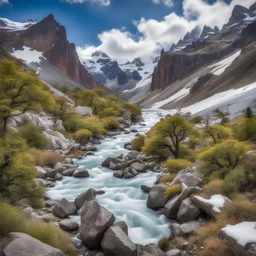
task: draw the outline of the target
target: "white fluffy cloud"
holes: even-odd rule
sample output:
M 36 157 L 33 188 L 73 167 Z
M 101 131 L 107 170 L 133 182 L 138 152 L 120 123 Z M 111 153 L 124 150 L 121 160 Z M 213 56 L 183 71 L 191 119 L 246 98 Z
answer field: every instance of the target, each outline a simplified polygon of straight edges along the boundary
M 163 4 L 168 7 L 172 7 L 173 5 L 173 4 L 172 0 L 152 0 L 154 4 Z
M 136 57 L 145 57 L 152 58 L 163 48 L 168 49 L 172 43 L 177 43 L 187 32 L 191 30 L 197 25 L 201 26 L 207 25 L 212 27 L 216 25 L 220 28 L 226 23 L 227 23 L 232 13 L 234 6 L 238 4 L 248 7 L 253 4 L 256 0 L 233 0 L 229 5 L 220 0 L 211 5 L 203 0 L 183 0 L 183 16 L 180 16 L 173 12 L 164 17 L 162 21 L 158 21 L 153 19 L 147 19 L 141 18 L 141 20 L 133 22 L 137 29 L 139 36 L 136 37 L 126 30 L 113 29 L 99 34 L 98 37 L 101 42 L 100 46 L 87 45 L 83 47 L 78 47 L 78 52 L 81 59 L 88 57 L 96 50 L 103 51 L 113 58 L 119 61 L 129 61 Z M 153 0 L 157 2 L 161 0 Z
M 0 5 L 5 4 L 10 4 L 9 1 L 10 0 L 0 0 Z
M 73 4 L 80 4 L 78 3 L 82 4 L 80 3 L 90 2 L 94 4 L 99 4 L 105 6 L 106 6 L 110 5 L 111 1 L 109 0 L 63 0 L 61 1 L 67 2 Z

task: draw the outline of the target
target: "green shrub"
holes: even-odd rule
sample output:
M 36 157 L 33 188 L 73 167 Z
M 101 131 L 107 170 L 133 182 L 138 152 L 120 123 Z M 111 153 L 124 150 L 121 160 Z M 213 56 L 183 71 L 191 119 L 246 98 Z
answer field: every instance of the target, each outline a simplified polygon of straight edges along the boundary
M 26 140 L 29 146 L 42 149 L 43 148 L 48 145 L 48 141 L 45 135 L 41 132 L 40 128 L 31 122 L 29 122 L 19 127 L 18 132 L 18 136 L 19 136 Z
M 160 181 L 161 184 L 165 184 L 169 182 L 172 182 L 173 180 L 176 176 L 176 174 L 174 173 L 170 174 L 169 174 L 162 176 L 162 177 Z
M 75 140 L 80 143 L 85 144 L 89 141 L 89 139 L 93 137 L 93 136 L 92 132 L 86 129 L 80 129 L 82 130 L 78 130 L 75 134 Z
M 189 168 L 193 167 L 193 163 L 190 162 L 190 161 L 183 159 L 171 159 L 173 160 L 168 160 L 165 162 L 165 166 L 168 170 L 168 171 L 176 173 L 180 171 L 186 169 L 184 168 L 191 167 Z
M 181 185 L 179 184 L 174 184 L 174 185 L 167 187 L 166 186 L 165 193 L 165 197 L 169 199 L 170 198 L 175 196 L 181 193 L 182 189 Z
M 106 117 L 101 120 L 101 122 L 104 128 L 105 129 L 109 131 L 118 129 L 120 126 L 119 122 L 118 121 L 115 117 L 111 116 L 110 117 Z
M 169 249 L 170 251 L 170 244 L 168 239 L 167 238 L 163 238 L 158 241 L 158 246 L 162 251 L 167 252 Z
M 250 118 L 245 120 L 245 122 L 244 122 L 237 127 L 235 129 L 235 137 L 240 141 L 244 141 L 252 139 L 256 139 L 256 116 L 254 116 Z
M 106 108 L 97 115 L 101 118 L 114 116 L 116 117 L 120 117 L 122 113 L 121 108 L 115 107 L 117 108 L 110 107 Z
M 133 139 L 131 143 L 132 149 L 137 151 L 141 151 L 143 146 L 144 146 L 146 137 L 143 135 L 138 135 L 137 137 Z
M 35 157 L 35 164 L 39 166 L 45 167 L 49 167 L 54 168 L 54 167 L 58 161 L 59 162 L 63 160 L 63 158 L 60 154 L 56 152 L 52 152 L 44 151 L 37 149 L 34 148 L 29 150 L 30 154 Z
M 130 112 L 131 114 L 132 121 L 137 121 L 136 118 L 137 116 L 141 116 L 142 115 L 142 111 L 141 108 L 134 104 L 130 103 L 124 103 L 123 106 L 123 108 Z
M 18 208 L 14 207 L 7 203 L 2 201 L 0 201 L 0 237 L 8 235 L 8 233 L 13 232 L 20 232 L 24 229 L 26 220 L 25 214 L 20 210 Z

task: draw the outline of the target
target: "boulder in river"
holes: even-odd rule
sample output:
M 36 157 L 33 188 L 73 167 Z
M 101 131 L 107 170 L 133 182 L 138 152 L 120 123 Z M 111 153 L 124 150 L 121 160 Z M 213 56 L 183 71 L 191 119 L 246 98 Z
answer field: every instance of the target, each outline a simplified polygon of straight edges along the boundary
M 147 207 L 150 208 L 154 209 L 159 208 L 163 208 L 165 205 L 168 199 L 165 196 L 165 186 L 163 185 L 156 185 L 158 186 L 154 186 L 150 191 L 148 195 L 147 203 Z
M 73 177 L 80 178 L 84 178 L 89 177 L 89 175 L 88 171 L 80 168 L 79 168 L 75 170 L 73 174 Z
M 78 223 L 69 219 L 64 219 L 62 220 L 61 220 L 59 224 L 60 228 L 66 231 L 73 231 L 78 229 L 79 225 L 77 224 Z
M 139 172 L 146 172 L 147 171 L 147 167 L 146 164 L 142 163 L 139 163 L 137 162 L 130 165 L 132 166 L 129 166 Z
M 87 191 L 82 193 L 75 199 L 74 204 L 76 205 L 77 209 L 79 209 L 83 206 L 85 202 L 93 200 L 95 200 L 95 190 L 93 189 L 88 189 Z
M 101 247 L 106 256 L 137 256 L 137 252 L 135 244 L 134 244 L 123 230 L 118 226 L 112 226 L 107 229 L 107 230 L 104 235 L 103 239 L 101 243 Z
M 114 224 L 115 218 L 113 214 L 114 213 L 109 212 L 106 208 L 100 205 L 95 201 L 89 201 L 84 204 L 84 208 L 82 212 L 81 213 L 81 227 L 80 229 L 81 239 L 84 245 L 89 249 L 97 249 L 100 245 L 103 238 L 105 232 L 110 226 Z
M 76 207 L 75 205 L 64 198 L 63 198 L 54 206 L 53 210 L 53 214 L 58 217 L 63 218 L 65 218 L 69 216 L 70 215 L 74 214 L 76 211 Z

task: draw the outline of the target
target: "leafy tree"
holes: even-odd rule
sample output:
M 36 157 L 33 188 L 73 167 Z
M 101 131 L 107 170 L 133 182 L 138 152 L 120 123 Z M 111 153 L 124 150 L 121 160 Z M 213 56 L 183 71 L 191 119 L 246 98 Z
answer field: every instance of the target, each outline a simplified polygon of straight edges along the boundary
M 27 199 L 31 200 L 35 203 L 38 203 L 38 201 L 43 195 L 44 191 L 36 185 L 33 179 L 37 177 L 37 172 L 34 166 L 34 160 L 32 156 L 27 152 L 27 146 L 24 140 L 20 138 L 13 139 L 13 133 L 8 133 L 5 137 L 0 140 L 0 198 L 4 198 L 8 199 L 12 204 L 22 199 Z
M 59 96 L 55 98 L 55 100 L 59 107 L 59 110 L 62 112 L 66 112 L 66 109 L 67 111 L 69 101 L 68 98 L 67 98 L 63 96 Z
M 247 118 L 251 118 L 255 115 L 254 114 L 251 108 L 249 107 L 247 107 L 245 111 L 245 117 Z
M 217 109 L 213 111 L 213 113 L 215 117 L 215 118 L 220 119 L 220 124 L 222 125 L 228 122 L 229 120 L 228 116 L 231 114 L 229 112 L 225 112 L 218 109 Z
M 48 141 L 45 135 L 41 132 L 40 128 L 31 122 L 29 122 L 19 127 L 17 135 L 26 140 L 28 145 L 31 147 L 39 148 L 43 148 L 48 145 Z
M 141 151 L 143 146 L 144 146 L 146 138 L 145 135 L 142 135 L 140 134 L 134 138 L 131 143 L 132 149 L 137 151 Z
M 245 143 L 234 140 L 227 140 L 219 144 L 217 144 L 212 147 L 211 147 L 198 155 L 199 160 L 203 161 L 205 167 L 201 170 L 206 177 L 215 171 L 220 171 L 220 173 L 223 177 L 231 170 L 236 168 L 241 161 L 241 160 L 245 153 L 249 150 L 249 146 Z
M 19 67 L 14 63 L 10 61 L 2 61 L 0 64 L 0 136 L 4 136 L 7 129 L 7 123 L 8 119 L 22 114 L 29 110 L 34 111 L 40 111 L 44 107 L 46 108 L 54 102 L 53 98 L 47 86 L 43 83 L 35 76 L 25 72 Z
M 69 95 L 69 96 L 74 102 L 75 103 L 75 107 L 79 106 L 78 105 L 78 102 L 81 96 L 81 92 L 75 92 Z
M 108 130 L 109 131 L 118 129 L 120 126 L 120 125 L 118 121 L 115 117 L 105 117 L 107 118 L 103 118 L 101 121 L 103 125 L 104 129 Z
M 154 155 L 164 159 L 167 159 L 170 154 L 175 158 L 181 158 L 181 144 L 188 138 L 197 134 L 196 130 L 190 122 L 183 117 L 179 116 L 170 116 L 162 120 L 154 126 L 148 134 L 150 138 L 145 142 L 145 146 L 143 147 L 143 151 L 148 155 Z
M 252 117 L 247 119 L 241 124 L 237 127 L 235 129 L 235 136 L 238 140 L 243 141 L 249 140 L 251 139 L 255 139 L 256 137 L 256 116 L 254 116 Z
M 169 170 L 167 171 L 176 173 L 187 168 L 187 167 L 191 167 L 190 168 L 194 166 L 194 164 L 187 160 L 183 159 L 174 159 L 170 160 L 167 160 L 165 163 L 165 167 Z
M 137 121 L 137 117 L 142 115 L 142 111 L 141 108 L 134 104 L 130 103 L 124 103 L 123 106 L 123 108 L 131 113 L 131 117 L 132 121 Z
M 191 121 L 192 123 L 196 125 L 197 124 L 198 124 L 202 123 L 203 119 L 203 117 L 201 116 L 196 116 L 192 118 Z
M 232 133 L 233 133 L 232 129 L 225 127 L 221 125 L 216 124 L 216 125 L 205 127 L 204 132 L 204 133 L 212 138 L 214 143 L 215 144 L 221 141 L 232 137 Z

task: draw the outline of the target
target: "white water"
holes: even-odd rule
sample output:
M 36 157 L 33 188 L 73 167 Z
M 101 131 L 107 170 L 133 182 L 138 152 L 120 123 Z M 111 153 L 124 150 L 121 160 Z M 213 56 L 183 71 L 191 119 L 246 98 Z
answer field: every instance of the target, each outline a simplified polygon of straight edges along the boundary
M 116 139 L 110 138 L 100 141 L 103 143 L 97 146 L 98 150 L 94 156 L 88 156 L 81 160 L 76 160 L 75 163 L 89 171 L 90 177 L 83 179 L 78 179 L 70 177 L 65 177 L 62 181 L 58 181 L 55 187 L 48 190 L 48 195 L 52 198 L 57 200 L 63 198 L 73 200 L 81 193 L 90 188 L 98 190 L 104 190 L 106 193 L 102 195 L 97 195 L 98 202 L 110 211 L 114 213 L 117 221 L 124 220 L 127 224 L 129 228 L 129 236 L 133 242 L 142 244 L 155 243 L 162 237 L 169 235 L 169 228 L 170 220 L 163 215 L 159 215 L 154 211 L 146 207 L 147 194 L 140 189 L 141 184 L 152 186 L 156 179 L 157 174 L 152 172 L 142 173 L 131 179 L 120 179 L 113 177 L 113 171 L 106 168 L 101 167 L 101 163 L 109 156 L 119 156 L 121 153 L 126 154 L 130 151 L 124 149 L 124 144 L 131 141 L 135 137 L 135 133 L 126 135 L 123 134 L 116 136 Z M 143 115 L 146 125 L 145 127 L 138 125 L 132 126 L 140 133 L 146 133 L 155 123 L 159 121 L 162 116 L 158 114 L 156 110 L 144 110 Z M 80 217 L 72 217 L 78 221 Z

